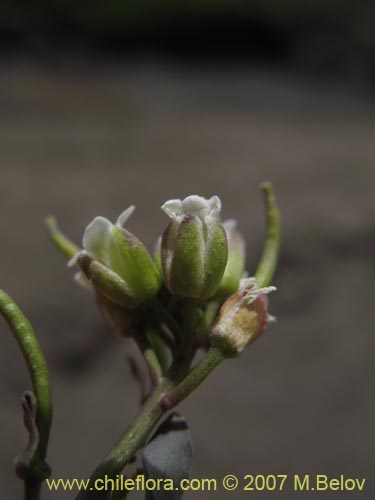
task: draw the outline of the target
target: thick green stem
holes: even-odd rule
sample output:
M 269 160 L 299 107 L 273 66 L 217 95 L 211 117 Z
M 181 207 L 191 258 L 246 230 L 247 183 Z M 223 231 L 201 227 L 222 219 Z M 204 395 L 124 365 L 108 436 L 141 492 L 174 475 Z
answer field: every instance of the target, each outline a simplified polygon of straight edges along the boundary
M 261 288 L 270 285 L 272 281 L 278 261 L 281 238 L 281 219 L 272 186 L 270 183 L 264 183 L 261 187 L 264 196 L 266 211 L 266 237 L 261 259 L 255 274 L 257 285 Z
M 91 491 L 81 491 L 75 500 L 100 500 L 106 495 L 104 491 L 95 491 L 96 486 L 102 486 L 104 477 L 115 478 L 131 460 L 135 454 L 144 444 L 163 414 L 177 405 L 200 385 L 221 361 L 225 360 L 225 355 L 216 348 L 211 348 L 205 357 L 188 375 L 183 381 L 178 384 L 168 377 L 163 378 L 132 424 L 96 469 L 90 479 Z
M 215 347 L 211 347 L 203 359 L 180 383 L 175 386 L 164 396 L 165 404 L 169 404 L 171 408 L 177 405 L 196 389 L 199 387 L 199 386 L 218 365 L 228 357 L 219 349 Z
M 48 216 L 45 220 L 45 224 L 49 235 L 51 240 L 58 249 L 69 259 L 75 256 L 81 249 L 75 244 L 61 232 L 58 226 L 57 221 L 54 216 Z
M 23 465 L 28 469 L 22 472 L 25 478 L 25 498 L 28 500 L 35 500 L 39 498 L 41 482 L 48 476 L 48 467 L 45 460 L 47 452 L 50 430 L 52 419 L 52 406 L 50 380 L 47 365 L 39 344 L 31 325 L 27 319 L 15 303 L 4 291 L 0 290 L 0 312 L 8 323 L 16 339 L 27 365 L 32 382 L 33 392 L 36 398 L 37 406 L 36 411 L 35 422 L 38 432 L 38 439 L 37 446 L 32 456 L 27 464 Z
M 90 477 L 90 484 L 93 489 L 92 491 L 83 491 L 82 489 L 76 498 L 78 500 L 95 500 L 102 499 L 106 494 L 104 491 L 96 490 L 96 487 L 103 485 L 101 480 L 106 477 L 114 479 L 131 460 L 138 449 L 142 447 L 145 443 L 152 430 L 166 410 L 161 402 L 162 395 L 171 388 L 172 382 L 166 378 L 164 378 L 149 399 L 143 406 L 138 416 L 97 468 Z

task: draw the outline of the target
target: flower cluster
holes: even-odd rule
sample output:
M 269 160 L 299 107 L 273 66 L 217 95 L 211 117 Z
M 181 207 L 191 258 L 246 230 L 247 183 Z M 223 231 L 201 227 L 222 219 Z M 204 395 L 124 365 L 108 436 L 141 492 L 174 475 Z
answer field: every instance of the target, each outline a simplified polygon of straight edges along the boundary
M 158 242 L 153 258 L 138 238 L 124 227 L 134 210 L 134 206 L 127 208 L 118 218 L 115 224 L 103 217 L 96 217 L 87 227 L 83 234 L 82 248 L 70 261 L 71 266 L 78 266 L 77 280 L 93 290 L 103 313 L 112 326 L 124 333 L 136 335 L 138 326 L 145 330 L 151 325 L 153 330 L 166 332 L 175 341 L 185 344 L 180 335 L 194 336 L 190 341 L 197 347 L 217 346 L 231 356 L 238 354 L 246 345 L 255 340 L 268 324 L 267 301 L 265 297 L 274 287 L 259 288 L 254 278 L 245 278 L 245 243 L 234 219 L 221 222 L 221 201 L 217 195 L 208 199 L 195 195 L 191 195 L 182 200 L 172 199 L 163 204 L 161 208 L 171 220 Z M 174 326 L 184 323 L 183 314 L 185 306 L 190 304 L 196 311 L 189 334 Z
M 167 201 L 161 208 L 171 221 L 158 240 L 153 257 L 133 233 L 124 227 L 134 210 L 134 205 L 127 208 L 114 223 L 103 217 L 96 217 L 85 229 L 80 248 L 61 232 L 54 217 L 47 217 L 46 224 L 51 240 L 69 261 L 70 266 L 76 268 L 76 280 L 93 294 L 103 316 L 113 329 L 122 335 L 132 337 L 143 357 L 129 357 L 132 372 L 140 387 L 142 407 L 136 418 L 90 476 L 90 483 L 121 475 L 127 465 L 141 458 L 145 475 L 152 475 L 155 479 L 188 477 L 191 466 L 191 442 L 185 420 L 173 413 L 152 433 L 160 419 L 197 389 L 220 363 L 237 355 L 262 334 L 270 321 L 267 294 L 275 289 L 271 284 L 278 260 L 281 230 L 280 217 L 271 183 L 264 183 L 261 188 L 264 196 L 266 212 L 266 236 L 260 261 L 251 279 L 245 271 L 245 242 L 234 219 L 221 222 L 221 201 L 216 195 L 208 199 L 195 195 Z M 53 412 L 51 387 L 47 364 L 32 326 L 9 295 L 0 290 L 0 314 L 6 319 L 16 338 L 29 370 L 33 391 L 25 391 L 22 401 L 25 424 L 29 433 L 29 446 L 16 460 L 16 472 L 25 481 L 25 498 L 38 499 L 41 487 L 52 471 L 46 461 Z M 102 492 L 80 491 L 76 500 L 103 499 Z M 178 439 L 174 435 L 178 429 Z

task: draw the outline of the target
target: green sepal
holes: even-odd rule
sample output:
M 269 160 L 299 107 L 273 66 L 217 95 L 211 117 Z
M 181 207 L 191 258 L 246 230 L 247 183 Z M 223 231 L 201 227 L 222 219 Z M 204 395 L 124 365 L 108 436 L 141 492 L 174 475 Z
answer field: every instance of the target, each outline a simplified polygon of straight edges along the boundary
M 212 221 L 205 225 L 205 244 L 204 267 L 204 281 L 203 290 L 201 296 L 202 299 L 209 299 L 214 295 L 218 288 L 222 278 L 227 263 L 228 255 L 228 247 L 226 234 L 222 225 L 216 221 Z
M 202 224 L 199 218 L 193 215 L 186 215 L 180 223 L 174 221 L 170 223 L 163 236 L 162 245 L 162 258 L 165 281 L 167 287 L 172 294 L 185 298 L 193 298 L 197 299 L 201 297 L 202 291 L 204 285 L 203 250 Z
M 112 268 L 126 283 L 131 290 L 134 298 L 137 303 L 143 302 L 155 296 L 160 288 L 162 280 L 160 273 L 148 251 L 139 239 L 127 230 L 118 226 L 114 226 L 112 230 L 112 239 L 109 251 Z
M 141 303 L 135 296 L 133 291 L 129 286 L 118 274 L 94 259 L 85 251 L 81 251 L 77 258 L 77 264 L 90 283 L 101 293 L 106 297 L 119 305 L 129 309 L 132 309 L 136 307 Z

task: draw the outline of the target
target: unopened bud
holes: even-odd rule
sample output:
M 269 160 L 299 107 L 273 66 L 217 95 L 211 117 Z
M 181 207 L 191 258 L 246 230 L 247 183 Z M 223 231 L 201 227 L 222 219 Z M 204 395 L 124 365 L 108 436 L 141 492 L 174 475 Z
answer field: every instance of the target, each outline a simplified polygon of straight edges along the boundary
M 265 330 L 270 319 L 268 312 L 268 299 L 266 295 L 275 289 L 275 287 L 258 288 L 253 278 L 243 279 L 239 290 L 225 301 L 220 310 L 218 317 L 213 326 L 211 331 L 210 338 L 212 345 L 218 347 L 229 357 L 233 357 L 237 355 L 248 345 L 256 340 Z
M 161 276 L 150 255 L 140 240 L 122 226 L 134 210 L 134 207 L 129 207 L 118 219 L 115 225 L 103 217 L 96 217 L 86 229 L 83 238 L 83 246 L 84 250 L 72 259 L 71 264 L 77 263 L 84 275 L 100 293 L 122 306 L 128 308 L 134 308 L 156 295 L 161 285 Z
M 228 256 L 228 247 L 225 231 L 219 220 L 221 205 L 220 199 L 216 196 L 208 199 L 193 195 L 181 200 L 169 200 L 161 207 L 172 220 L 163 235 L 161 253 L 164 278 L 166 286 L 172 294 L 180 297 L 205 300 L 213 296 L 219 285 L 224 272 Z

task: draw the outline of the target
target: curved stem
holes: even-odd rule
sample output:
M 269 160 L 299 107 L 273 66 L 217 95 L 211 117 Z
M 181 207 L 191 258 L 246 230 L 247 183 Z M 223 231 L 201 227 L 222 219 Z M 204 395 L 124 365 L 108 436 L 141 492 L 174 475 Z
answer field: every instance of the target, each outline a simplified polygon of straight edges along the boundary
M 31 378 L 33 389 L 37 404 L 35 419 L 35 423 L 38 433 L 38 439 L 36 448 L 28 461 L 23 466 L 27 469 L 24 471 L 25 483 L 25 498 L 30 500 L 39 498 L 40 487 L 42 482 L 48 475 L 49 468 L 45 461 L 47 452 L 50 430 L 52 419 L 52 406 L 50 380 L 46 362 L 38 341 L 31 325 L 13 300 L 4 291 L 0 290 L 0 312 L 8 323 L 16 339 L 27 365 L 28 370 Z
M 56 218 L 52 216 L 48 216 L 45 220 L 45 225 L 51 240 L 58 249 L 69 259 L 73 258 L 80 250 L 80 248 L 62 233 L 58 226 Z
M 278 260 L 280 247 L 281 235 L 281 219 L 272 185 L 269 183 L 264 183 L 261 187 L 264 196 L 266 211 L 266 237 L 262 255 L 255 274 L 257 285 L 261 288 L 270 285 L 274 275 Z

